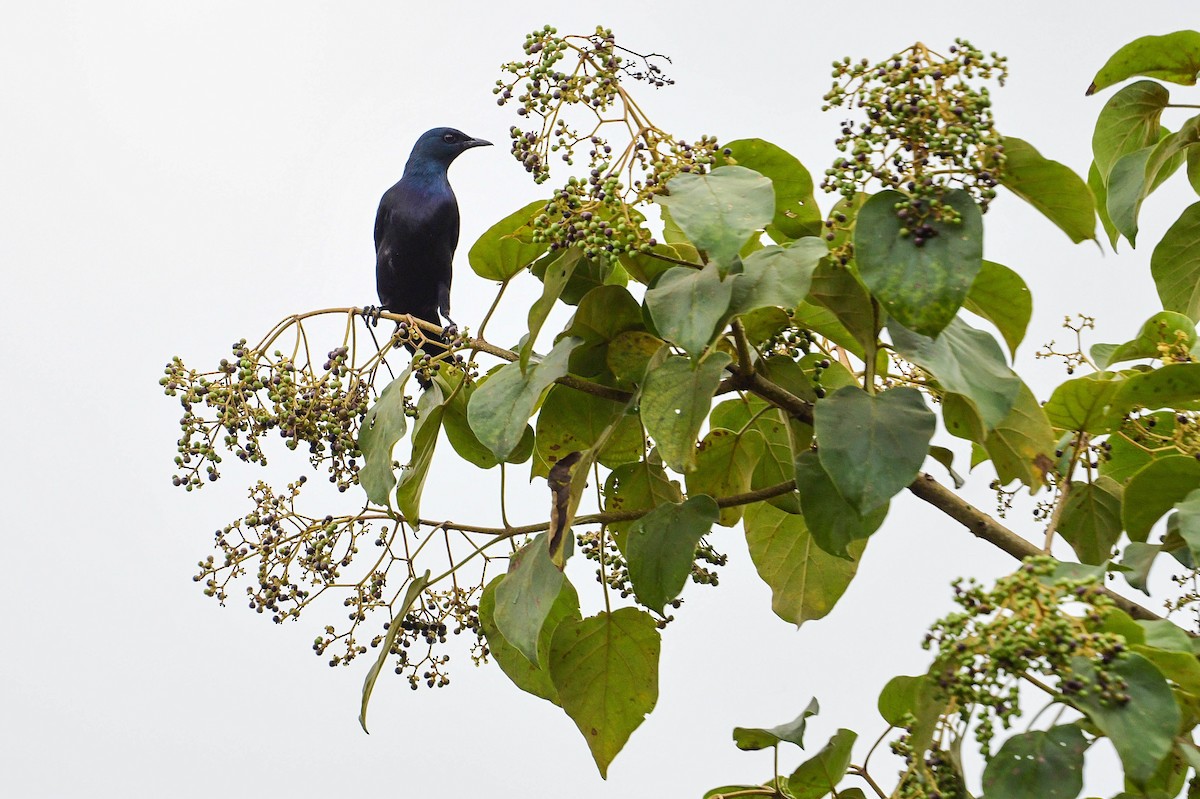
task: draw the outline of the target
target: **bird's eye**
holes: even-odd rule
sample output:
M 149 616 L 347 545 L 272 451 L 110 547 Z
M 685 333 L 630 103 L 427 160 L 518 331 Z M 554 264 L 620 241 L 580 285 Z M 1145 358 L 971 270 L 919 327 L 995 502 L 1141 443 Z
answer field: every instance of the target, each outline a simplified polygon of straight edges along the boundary
M 449 143 L 455 143 L 456 139 L 455 135 L 451 133 L 445 133 L 442 138 L 444 142 Z

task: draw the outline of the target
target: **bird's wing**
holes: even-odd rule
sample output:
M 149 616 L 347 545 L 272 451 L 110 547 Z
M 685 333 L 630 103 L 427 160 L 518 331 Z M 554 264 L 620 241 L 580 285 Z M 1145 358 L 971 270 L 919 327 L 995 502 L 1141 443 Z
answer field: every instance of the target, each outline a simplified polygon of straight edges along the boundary
M 385 197 L 380 203 L 375 221 L 374 232 L 375 249 L 378 252 L 384 236 L 390 214 L 390 209 Z

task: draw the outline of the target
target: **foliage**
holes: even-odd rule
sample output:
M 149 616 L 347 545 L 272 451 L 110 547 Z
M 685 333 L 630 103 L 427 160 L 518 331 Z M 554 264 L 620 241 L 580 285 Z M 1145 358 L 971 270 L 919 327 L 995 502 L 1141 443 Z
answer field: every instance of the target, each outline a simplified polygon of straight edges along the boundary
M 494 660 L 521 690 L 559 705 L 581 731 L 602 774 L 657 701 L 661 631 L 684 606 L 689 583 L 715 586 L 726 558 L 714 548 L 740 522 L 777 616 L 797 625 L 825 616 L 850 585 L 895 496 L 906 490 L 1023 563 L 989 589 L 967 580 L 955 585 L 956 611 L 930 625 L 928 673 L 894 677 L 878 696 L 886 731 L 859 761 L 853 757 L 857 733 L 843 728 L 790 774 L 779 771 L 779 747 L 802 742 L 816 700 L 791 724 L 734 729 L 737 747 L 776 749 L 776 772 L 765 781 L 715 788 L 707 796 L 864 797 L 864 787 L 883 797 L 965 796 L 980 777 L 963 771 L 963 746 L 971 740 L 987 763 L 980 778 L 989 798 L 1078 795 L 1085 752 L 1107 737 L 1122 764 L 1128 796 L 1175 796 L 1200 763 L 1191 732 L 1200 719 L 1200 663 L 1192 634 L 1105 587 L 1114 577 L 1148 593 L 1151 564 L 1167 553 L 1181 572 L 1169 609 L 1200 618 L 1200 290 L 1200 202 L 1185 208 L 1155 248 L 1150 269 L 1164 307 L 1121 342 L 1083 347 L 1091 319 L 1068 324 L 1080 339 L 1072 352 L 1046 346 L 1037 356 L 1064 358 L 1069 376 L 1042 401 L 1011 367 L 996 334 L 968 323 L 964 309 L 994 327 L 1011 355 L 1024 339 L 1033 304 L 1019 270 L 983 260 L 984 212 L 1005 187 L 1077 242 L 1095 238 L 1097 215 L 1110 243 L 1135 243 L 1143 200 L 1182 166 L 1200 193 L 1200 115 L 1168 132 L 1160 118 L 1175 107 L 1163 82 L 1195 84 L 1200 33 L 1143 38 L 1120 50 L 1095 78 L 1093 92 L 1138 75 L 1099 110 L 1087 182 L 1022 139 L 1000 135 L 985 83 L 1004 76 L 1004 59 L 959 40 L 942 56 L 919 43 L 881 62 L 839 60 L 826 103 L 866 117 L 844 122 L 824 184 L 841 198 L 821 214 L 808 170 L 780 146 L 760 140 L 680 139 L 653 126 L 622 81 L 667 85 L 661 58 L 620 48 L 609 30 L 564 37 L 548 26 L 526 37 L 525 59 L 508 64 L 495 92 L 534 126 L 512 128 L 512 154 L 540 184 L 550 179 L 552 152 L 569 168 L 584 147 L 588 163 L 549 197 L 501 219 L 469 251 L 471 267 L 501 288 L 476 336 L 465 332 L 388 381 L 399 345 L 441 333 L 420 320 L 385 314 L 398 328 L 382 345 L 354 308 L 288 317 L 252 347 L 241 339 L 213 372 L 196 372 L 173 358 L 161 383 L 184 407 L 174 482 L 190 491 L 219 478 L 223 452 L 265 466 L 267 436 L 279 435 L 342 492 L 361 485 L 366 505 L 341 516 L 303 510 L 303 475 L 280 492 L 259 481 L 249 491 L 254 508 L 216 533 L 217 554 L 201 561 L 196 579 L 223 604 L 245 576 L 250 606 L 282 623 L 328 595 L 341 597 L 350 624 L 326 627 L 312 647 L 338 666 L 378 649 L 363 692 L 362 719 L 382 666 L 390 661 L 412 687 L 448 685 L 447 632 L 469 632 L 474 661 Z M 547 482 L 551 510 L 545 523 L 510 526 L 501 497 L 495 527 L 421 518 L 421 494 L 442 433 L 457 457 L 478 469 L 523 467 Z M 932 444 L 938 417 L 948 434 L 970 443 L 972 467 L 992 468 L 1001 503 L 1021 488 L 1042 496 L 1026 541 L 921 471 L 928 456 L 955 473 L 950 449 Z M 541 280 L 524 342 L 510 350 L 488 343 L 484 328 L 513 280 Z M 585 619 L 567 566 L 577 551 L 595 572 L 604 610 Z M 883 741 L 905 761 L 889 792 L 867 765 Z M 1033 686 L 1048 703 L 1023 732 L 1008 734 Z M 539 336 L 558 302 L 576 309 L 547 347 Z M 1079 562 L 1048 556 L 1060 536 Z M 318 329 L 322 320 L 342 322 L 340 340 Z M 565 118 L 577 109 L 592 126 L 577 130 Z M 316 340 L 334 343 L 323 360 L 310 350 Z

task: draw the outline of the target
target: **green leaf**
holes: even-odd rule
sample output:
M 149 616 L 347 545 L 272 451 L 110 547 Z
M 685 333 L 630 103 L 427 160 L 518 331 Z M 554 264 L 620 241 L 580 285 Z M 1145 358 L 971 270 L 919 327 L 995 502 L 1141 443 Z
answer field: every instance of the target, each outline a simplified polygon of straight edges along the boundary
M 728 799 L 731 797 L 740 797 L 749 792 L 761 794 L 763 788 L 773 789 L 774 782 L 773 780 L 763 785 L 723 785 L 705 792 L 702 799 Z
M 957 317 L 934 339 L 916 334 L 893 321 L 888 326 L 896 351 L 934 376 L 945 391 L 965 396 L 974 406 L 984 424 L 984 432 L 989 432 L 1002 422 L 1012 409 L 1022 382 L 1008 366 L 1002 350 L 991 335 L 968 325 Z
M 1200 692 L 1200 662 L 1193 653 L 1182 653 L 1182 651 L 1170 651 L 1142 645 L 1132 645 L 1129 649 L 1140 655 L 1153 664 L 1164 677 L 1195 697 Z
M 752 475 L 763 453 L 765 443 L 758 430 L 746 430 L 740 435 L 730 430 L 715 428 L 710 430 L 697 447 L 696 468 L 687 475 L 686 480 L 688 496 L 704 494 L 714 497 L 723 497 L 748 492 L 750 488 Z M 721 509 L 719 523 L 726 527 L 732 527 L 741 519 L 743 506 L 734 506 Z
M 788 778 L 787 785 L 793 799 L 820 799 L 834 790 L 845 775 L 849 767 L 853 745 L 858 735 L 849 729 L 842 728 L 835 733 L 826 745 L 811 758 L 800 765 Z
M 714 408 L 709 418 L 710 429 L 723 428 L 730 430 L 757 430 L 765 444 L 765 448 L 753 471 L 749 487 L 753 490 L 774 486 L 793 478 L 796 453 L 808 447 L 811 442 L 811 427 L 789 417 L 784 411 L 772 407 L 756 396 L 748 395 L 742 398 L 726 401 Z M 796 363 L 785 356 L 773 356 L 758 363 L 760 374 L 795 394 L 784 375 L 792 370 L 806 387 L 808 385 Z M 775 506 L 790 513 L 801 513 L 798 494 L 790 493 L 766 500 Z
M 865 356 L 863 345 L 850 330 L 846 328 L 835 312 L 824 306 L 803 302 L 795 310 L 792 320 L 796 327 L 808 330 L 837 344 L 857 356 Z M 862 287 L 863 295 L 869 300 L 866 290 Z
M 891 726 L 897 727 L 903 726 L 905 715 L 915 714 L 918 704 L 918 694 L 925 689 L 928 679 L 926 675 L 913 676 L 899 675 L 890 679 L 881 692 L 877 702 L 877 708 L 882 718 Z
M 1157 143 L 1160 138 L 1160 122 L 1162 111 L 1169 101 L 1169 91 L 1159 83 L 1152 81 L 1139 81 L 1123 88 L 1110 98 L 1097 118 L 1092 140 L 1095 166 L 1102 181 L 1106 180 L 1114 164 L 1122 156 Z
M 1019 480 L 1034 492 L 1043 485 L 1046 474 L 1053 469 L 1052 457 L 1055 447 L 1055 435 L 1045 411 L 1029 387 L 1022 383 L 1011 411 L 983 441 L 983 447 L 993 462 L 1001 483 L 1006 485 L 1014 480 Z
M 604 490 L 605 501 L 604 506 L 605 511 L 619 511 L 650 510 L 669 503 L 682 503 L 683 496 L 678 484 L 670 479 L 661 465 L 644 460 L 636 463 L 629 463 L 616 467 L 606 479 Z M 618 546 L 624 549 L 624 534 L 635 522 L 631 521 L 610 523 L 609 528 L 613 530 Z
M 1127 413 L 1135 408 L 1140 407 L 1151 410 L 1163 408 L 1195 409 L 1200 401 L 1200 362 L 1182 363 L 1176 362 L 1152 370 L 1136 369 L 1125 374 L 1125 379 L 1114 399 L 1111 410 L 1113 427 Z
M 623 414 L 613 421 L 611 431 L 605 433 L 601 437 L 596 459 L 601 465 L 611 469 L 621 465 L 638 461 L 644 454 L 647 446 L 646 435 L 635 407 L 631 405 L 625 405 Z
M 1130 650 L 1146 658 L 1170 681 L 1194 696 L 1200 694 L 1200 664 L 1193 649 L 1191 636 L 1168 620 L 1138 622 L 1146 631 L 1142 642 L 1127 639 Z
M 1109 565 L 1098 566 L 1075 563 L 1068 561 L 1057 561 L 1053 571 L 1047 575 L 1039 575 L 1037 579 L 1044 584 L 1050 586 L 1056 585 L 1089 583 L 1095 585 L 1101 585 L 1109 568 Z
M 1099 434 L 1110 432 L 1120 427 L 1124 415 L 1139 407 L 1151 410 L 1162 408 L 1193 408 L 1200 399 L 1200 363 L 1174 363 L 1155 369 L 1134 369 L 1116 373 L 1104 372 L 1068 381 L 1058 386 L 1045 407 L 1048 417 L 1056 427 Z
M 583 256 L 575 266 L 558 296 L 559 300 L 568 305 L 578 305 L 584 296 L 596 288 L 603 286 L 623 287 L 628 283 L 629 275 L 619 259 Z M 531 274 L 544 282 L 547 269 L 561 257 L 566 257 L 566 253 L 560 250 L 548 254 L 534 263 L 530 270 Z
M 551 606 L 539 634 L 537 646 L 539 666 L 529 660 L 501 634 L 494 620 L 496 589 L 506 575 L 501 575 L 494 578 L 484 589 L 479 601 L 478 614 L 481 628 L 486 638 L 489 654 L 518 688 L 555 704 L 560 704 L 557 692 L 550 678 L 548 670 L 550 647 L 554 632 L 560 622 L 566 619 L 580 620 L 578 595 L 569 581 L 563 580 L 559 593 Z
M 1113 225 L 1134 245 L 1138 228 L 1137 220 L 1141 205 L 1147 196 L 1179 167 L 1186 156 L 1186 149 L 1200 142 L 1200 115 L 1185 122 L 1178 132 L 1167 135 L 1155 145 L 1122 156 L 1114 165 L 1107 181 L 1107 210 Z
M 524 374 L 519 363 L 509 363 L 500 368 L 475 390 L 467 406 L 467 416 L 471 428 L 481 442 L 490 449 L 497 459 L 505 460 L 517 447 L 525 433 L 526 423 L 532 415 L 542 392 L 555 381 L 567 373 L 568 363 L 572 350 L 582 342 L 579 338 L 565 337 L 557 342 L 549 354 Z
M 1160 443 L 1145 440 L 1138 428 L 1152 424 L 1156 436 L 1165 436 L 1169 441 L 1175 428 L 1175 413 L 1163 411 L 1139 418 L 1137 425 L 1127 424 L 1108 437 L 1108 457 L 1100 461 L 1099 471 L 1123 485 L 1138 471 L 1153 460 L 1163 456 L 1180 454 L 1173 446 L 1164 446 Z
M 711 403 L 725 368 L 733 360 L 724 352 L 715 352 L 693 368 L 692 360 L 679 356 L 670 356 L 657 368 L 650 371 L 645 378 L 641 403 L 641 416 L 647 431 L 657 444 L 664 460 L 670 468 L 680 473 L 693 469 L 696 461 L 696 440 L 701 426 L 708 415 Z
M 418 417 L 413 430 L 411 458 L 401 471 L 396 494 L 397 506 L 410 525 L 418 525 L 420 499 L 437 442 L 445 409 L 441 387 L 435 382 L 422 393 L 417 406 Z
M 398 607 L 398 612 L 393 616 L 379 649 L 379 654 L 366 675 L 362 691 L 359 720 L 361 728 L 369 734 L 366 723 L 368 705 L 377 679 L 389 657 L 397 636 L 402 628 L 402 623 L 421 593 L 429 583 L 431 571 L 427 570 L 422 576 L 416 577 L 409 583 L 402 601 Z
M 1108 214 L 1107 205 L 1108 192 L 1098 168 L 1094 162 L 1089 166 L 1088 181 L 1088 186 L 1093 195 L 1097 212 L 1111 247 L 1116 251 L 1120 235 Z
M 791 327 L 792 323 L 789 312 L 779 307 L 769 306 L 758 308 L 741 315 L 740 320 L 747 338 L 751 345 L 757 347 L 775 337 L 786 328 Z
M 1088 96 L 1133 76 L 1145 76 L 1183 85 L 1195 85 L 1200 66 L 1200 32 L 1183 30 L 1160 36 L 1143 36 L 1120 48 L 1097 73 L 1087 91 Z
M 571 275 L 582 259 L 582 251 L 577 248 L 570 248 L 548 264 L 543 279 L 543 293 L 532 305 L 528 313 L 528 334 L 523 340 L 519 353 L 519 363 L 522 371 L 526 371 L 539 333 Z
M 747 402 L 733 401 L 741 405 L 746 415 L 736 427 L 718 422 L 715 415 L 709 417 L 709 427 L 725 427 L 738 430 L 744 426 L 759 432 L 767 445 L 750 478 L 750 491 L 779 484 L 796 476 L 796 453 L 807 449 L 812 442 L 812 427 L 787 415 L 786 411 L 768 407 L 767 403 L 751 395 Z M 785 366 L 790 366 L 806 387 L 809 381 L 803 379 L 796 362 L 782 355 L 760 361 L 760 373 L 769 380 L 796 394 L 787 384 L 788 380 L 784 379 Z M 800 513 L 799 493 L 789 493 L 766 500 L 771 504 L 789 513 Z
M 1107 562 L 1123 528 L 1121 518 L 1122 486 L 1110 478 L 1101 476 L 1091 483 L 1071 482 L 1057 530 L 1070 545 L 1082 563 L 1097 565 Z
M 729 314 L 740 315 L 760 307 L 775 306 L 791 310 L 803 300 L 809 291 L 812 275 L 819 261 L 829 253 L 824 241 L 817 238 L 803 238 L 782 246 L 772 245 L 756 251 L 744 259 L 742 272 L 732 276 L 732 293 Z
M 637 251 L 622 253 L 619 258 L 619 262 L 629 275 L 644 285 L 652 285 L 659 275 L 672 268 L 671 262 L 662 258 L 668 258 L 674 261 L 682 261 L 695 264 L 697 269 L 702 265 L 698 252 L 689 244 L 666 244 L 659 242 L 647 253 Z M 663 207 L 662 212 L 665 220 L 670 216 Z
M 805 522 L 814 540 L 821 549 L 837 558 L 853 560 L 849 547 L 856 541 L 866 539 L 878 529 L 886 516 L 887 504 L 863 516 L 842 497 L 822 465 L 817 453 L 807 449 L 798 456 L 795 466 L 795 475 Z
M 1170 688 L 1161 674 L 1149 661 L 1137 654 L 1127 653 L 1119 656 L 1108 666 L 1107 671 L 1123 680 L 1129 701 L 1124 703 L 1104 703 L 1095 691 L 1073 695 L 1070 700 L 1111 740 L 1123 763 L 1126 778 L 1139 786 L 1147 782 L 1170 752 L 1181 720 L 1180 712 Z M 1096 685 L 1096 668 L 1089 659 L 1077 656 L 1071 659 L 1071 666 L 1078 678 L 1088 685 Z
M 606 777 L 608 766 L 657 702 L 660 637 L 654 619 L 644 612 L 633 608 L 623 608 L 579 621 L 564 619 L 555 631 L 550 654 L 550 674 L 564 710 L 575 723 L 587 742 L 602 777 Z
M 1032 796 L 1041 799 L 1075 799 L 1083 788 L 1084 755 L 1089 743 L 1076 725 L 1060 725 L 1046 731 L 1036 730 L 1013 736 L 1006 741 L 985 767 L 983 775 L 983 787 L 988 799 L 1027 799 Z
M 658 332 L 667 340 L 678 345 L 692 355 L 698 355 L 704 351 L 715 335 L 718 325 L 727 314 L 733 294 L 734 280 L 728 279 L 722 280 L 716 266 L 710 264 L 699 270 L 688 267 L 674 267 L 661 276 L 655 287 L 646 292 L 645 301 Z
M 624 551 L 628 564 L 629 577 L 639 602 L 661 614 L 667 604 L 676 598 L 685 586 L 695 561 L 697 545 L 718 519 L 718 506 L 711 496 L 696 494 L 683 503 L 661 505 L 633 523 L 627 534 Z
M 1174 506 L 1177 512 L 1176 516 L 1178 531 L 1192 554 L 1192 558 L 1194 562 L 1200 563 L 1200 489 L 1195 489 L 1189 493 Z
M 924 751 L 929 747 L 939 718 L 947 707 L 947 698 L 944 691 L 939 688 L 936 677 L 932 674 L 914 676 L 900 675 L 892 678 L 881 691 L 877 704 L 880 715 L 891 725 L 898 727 L 906 725 L 906 716 L 910 715 L 916 720 L 912 727 L 911 744 L 915 750 Z
M 1157 556 L 1163 550 L 1160 545 L 1134 541 L 1127 545 L 1124 550 L 1119 564 L 1122 568 L 1123 575 L 1130 586 L 1141 591 L 1149 597 L 1150 593 L 1147 585 L 1151 568 Z
M 455 391 L 455 387 L 462 378 L 461 370 L 448 368 L 444 363 L 442 368 L 433 378 L 442 388 L 443 393 L 449 396 L 444 408 L 442 423 L 446 436 L 452 447 L 464 460 L 481 469 L 491 469 L 499 463 L 490 449 L 481 442 L 470 427 L 467 416 L 469 402 L 478 384 L 470 382 Z M 530 425 L 526 425 L 519 443 L 505 461 L 511 463 L 521 463 L 528 459 L 533 451 L 534 439 L 533 430 Z
M 881 324 L 879 310 L 865 287 L 852 270 L 826 258 L 820 262 L 813 274 L 810 293 L 813 300 L 833 313 L 837 321 L 853 338 L 840 336 L 835 330 L 832 335 L 814 324 L 811 329 L 836 341 L 849 349 L 860 358 L 865 358 L 866 349 L 875 349 Z
M 1196 327 L 1186 315 L 1170 311 L 1160 311 L 1143 324 L 1136 338 L 1123 344 L 1097 344 L 1092 347 L 1090 353 L 1098 368 L 1105 369 L 1113 363 L 1143 359 L 1160 359 L 1167 352 L 1188 352 L 1196 343 Z M 1165 349 L 1160 349 L 1160 345 L 1165 345 Z
M 554 385 L 547 393 L 538 414 L 535 438 L 536 451 L 546 467 L 552 466 L 561 458 L 572 452 L 587 450 L 597 444 L 610 426 L 617 424 L 623 418 L 624 404 L 573 389 L 563 385 Z M 633 442 L 616 442 L 611 435 L 606 445 L 632 443 L 635 447 L 641 444 L 640 425 L 633 428 L 621 428 L 626 438 L 631 431 L 633 435 Z M 636 460 L 639 453 L 635 451 L 631 459 Z M 538 476 L 546 476 L 544 472 L 538 471 Z
M 872 196 L 859 212 L 854 233 L 855 252 L 861 278 L 874 296 L 894 318 L 906 327 L 923 335 L 934 337 L 954 318 L 982 265 L 983 232 L 980 211 L 965 190 L 946 191 L 942 201 L 960 214 L 961 222 L 954 225 L 930 222 L 938 234 L 917 247 L 912 238 L 899 235 L 905 223 L 896 216 L 895 205 L 906 198 L 897 191 L 885 191 Z
M 500 634 L 533 665 L 540 666 L 539 638 L 546 621 L 566 582 L 564 574 L 551 560 L 545 533 L 540 533 L 511 557 L 508 571 L 495 589 L 495 602 L 494 621 Z
M 655 201 L 667 207 L 671 217 L 691 242 L 721 268 L 723 274 L 732 265 L 742 247 L 751 236 L 772 221 L 775 213 L 775 193 L 770 180 L 757 172 L 740 166 L 721 166 L 704 175 L 692 173 L 681 174 L 666 183 L 669 194 L 656 196 Z
M 642 308 L 624 286 L 608 285 L 594 288 L 581 298 L 575 312 L 564 331 L 565 334 L 583 339 L 585 343 L 610 342 L 626 331 L 642 332 Z
M 1200 203 L 1195 203 L 1187 208 L 1165 233 L 1153 251 L 1150 267 L 1164 309 L 1184 314 L 1195 322 L 1200 322 Z M 1190 152 L 1200 153 L 1200 148 L 1193 148 Z
M 818 453 L 822 465 L 843 498 L 861 514 L 867 514 L 885 505 L 892 497 L 915 479 L 925 458 L 936 424 L 936 418 L 926 405 L 920 392 L 909 388 L 895 388 L 873 396 L 855 387 L 843 387 L 816 404 L 814 427 L 819 446 Z
M 1145 542 L 1153 524 L 1178 503 L 1184 500 L 1200 483 L 1200 461 L 1188 456 L 1176 455 L 1156 459 L 1135 474 L 1126 485 L 1123 506 L 1123 519 L 1125 528 L 1131 540 Z
M 1024 280 L 1014 271 L 997 263 L 984 260 L 982 268 L 972 284 L 963 306 L 967 310 L 994 324 L 1003 337 L 1009 348 L 1010 354 L 1015 358 L 1016 349 L 1024 338 L 1032 313 L 1032 303 L 1031 294 Z
M 819 704 L 814 697 L 803 712 L 791 722 L 771 728 L 753 728 L 735 727 L 733 731 L 733 739 L 739 750 L 754 751 L 776 746 L 783 742 L 789 742 L 803 748 L 803 738 L 808 718 L 819 713 Z
M 1194 654 L 1194 649 L 1191 636 L 1183 629 L 1171 621 L 1164 619 L 1160 620 L 1140 620 L 1136 622 L 1144 631 L 1144 637 L 1142 641 L 1146 646 L 1161 650 L 1183 653 Z
M 1076 243 L 1095 238 L 1095 208 L 1093 198 L 1084 180 L 1063 164 L 1043 157 L 1031 144 L 1014 137 L 1003 137 L 1005 159 L 1000 183 L 1036 208 L 1039 212 L 1062 230 Z
M 1044 406 L 1046 414 L 1051 424 L 1060 429 L 1096 433 L 1108 432 L 1114 420 L 1111 412 L 1112 402 L 1122 385 L 1122 380 L 1112 373 L 1099 373 L 1066 381 L 1058 386 Z
M 802 516 L 784 512 L 767 503 L 756 503 L 745 510 L 744 528 L 751 558 L 759 575 L 772 590 L 772 610 L 778 617 L 799 627 L 805 621 L 822 618 L 828 614 L 853 579 L 866 544 L 862 538 L 846 545 L 850 560 L 833 556 L 817 546 Z
M 404 388 L 411 370 L 407 370 L 386 386 L 365 416 L 359 431 L 358 446 L 363 455 L 365 463 L 359 474 L 359 480 L 371 503 L 386 507 L 391 506 L 391 493 L 396 481 L 393 466 L 392 452 L 395 445 L 404 435 L 407 429 L 404 402 Z
M 573 336 L 582 339 L 583 343 L 573 351 L 570 361 L 571 373 L 581 376 L 594 378 L 605 382 L 609 371 L 607 361 L 608 347 L 614 339 L 627 332 L 644 332 L 643 309 L 625 287 L 611 285 L 597 287 L 588 292 L 579 302 L 575 312 L 566 328 L 561 335 Z
M 532 221 L 543 213 L 546 205 L 545 200 L 537 200 L 501 220 L 488 229 L 469 250 L 468 259 L 472 268 L 480 277 L 505 283 L 548 250 L 548 243 L 531 243 Z
M 952 450 L 941 446 L 931 446 L 929 449 L 929 456 L 943 466 L 947 471 L 951 478 L 956 489 L 961 489 L 965 484 L 965 480 L 961 476 L 953 467 L 954 454 Z
M 1186 163 L 1186 173 L 1189 182 L 1196 193 L 1200 195 L 1200 148 L 1192 147 L 1187 150 Z
M 795 396 L 810 402 L 815 402 L 816 398 L 811 379 L 804 371 L 806 367 L 801 365 L 807 360 L 814 363 L 824 358 L 823 354 L 811 353 L 798 362 L 785 355 L 769 356 L 759 361 L 757 366 L 763 377 L 771 381 Z M 830 370 L 826 372 L 826 377 L 834 373 L 832 361 Z
M 619 381 L 629 384 L 641 383 L 647 368 L 654 356 L 666 345 L 664 341 L 650 333 L 639 330 L 631 330 L 617 335 L 609 344 L 606 350 L 606 366 Z
M 813 195 L 814 185 L 810 173 L 794 156 L 775 145 L 760 139 L 742 139 L 727 143 L 722 149 L 729 149 L 736 163 L 755 171 L 771 180 L 775 195 L 775 209 L 773 218 L 767 227 L 767 232 L 776 242 L 783 238 L 795 240 L 808 236 L 819 236 L 822 231 L 822 216 Z

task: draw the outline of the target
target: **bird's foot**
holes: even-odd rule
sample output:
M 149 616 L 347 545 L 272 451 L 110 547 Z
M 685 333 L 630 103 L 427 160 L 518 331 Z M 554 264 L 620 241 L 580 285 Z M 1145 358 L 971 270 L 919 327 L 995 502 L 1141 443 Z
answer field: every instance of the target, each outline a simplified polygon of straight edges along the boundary
M 452 342 L 458 335 L 459 331 L 457 325 L 451 322 L 443 328 L 442 335 L 443 341 L 448 344 Z
M 360 312 L 367 324 L 373 327 L 377 327 L 383 311 L 382 306 L 368 305 L 362 308 Z

